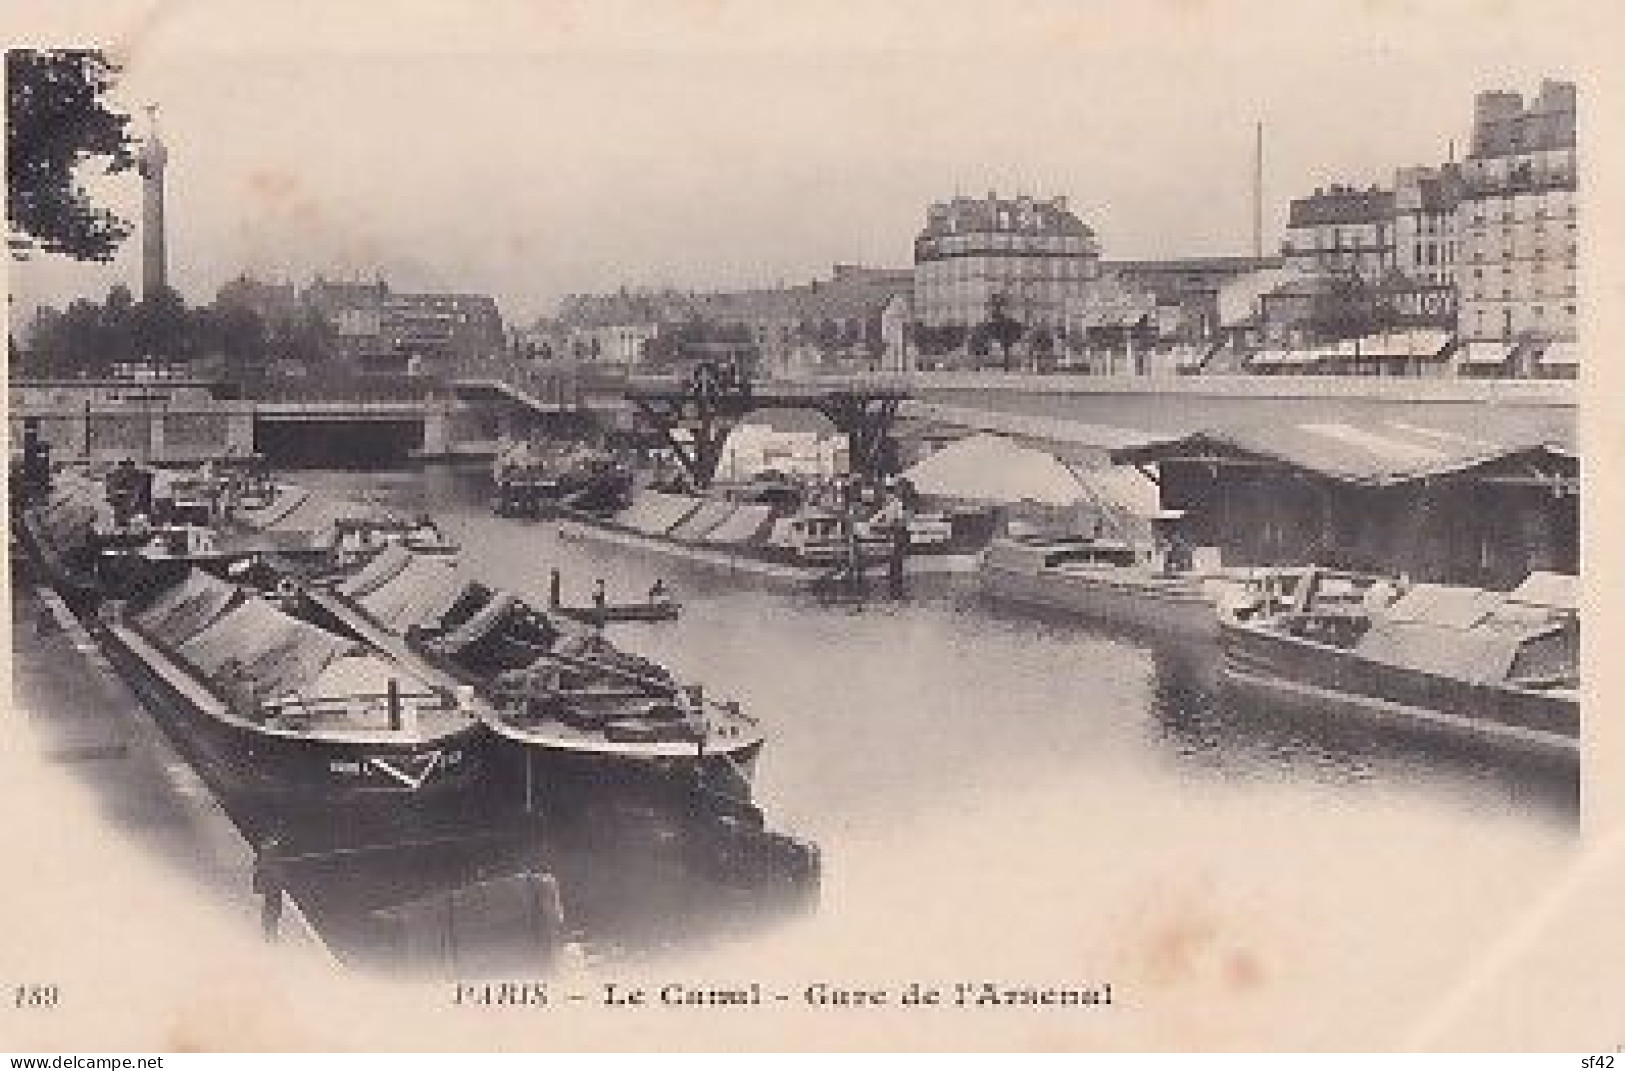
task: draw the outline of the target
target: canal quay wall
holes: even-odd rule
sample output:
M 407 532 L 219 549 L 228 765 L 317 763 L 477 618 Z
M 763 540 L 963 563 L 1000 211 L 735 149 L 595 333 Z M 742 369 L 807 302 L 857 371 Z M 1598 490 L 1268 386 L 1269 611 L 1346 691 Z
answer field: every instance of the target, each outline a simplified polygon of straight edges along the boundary
M 245 933 L 258 932 L 260 897 L 253 892 L 254 849 L 187 761 L 177 752 L 83 626 L 58 595 L 14 571 L 12 590 L 12 682 L 14 711 L 22 715 L 37 747 L 42 779 L 48 787 L 89 786 L 110 815 L 109 834 L 151 840 L 199 885 L 212 889 L 244 923 Z M 286 897 L 278 940 L 330 959 L 331 953 L 292 895 Z M 105 881 L 105 873 L 86 873 L 86 889 Z M 93 870 L 97 852 L 77 854 Z

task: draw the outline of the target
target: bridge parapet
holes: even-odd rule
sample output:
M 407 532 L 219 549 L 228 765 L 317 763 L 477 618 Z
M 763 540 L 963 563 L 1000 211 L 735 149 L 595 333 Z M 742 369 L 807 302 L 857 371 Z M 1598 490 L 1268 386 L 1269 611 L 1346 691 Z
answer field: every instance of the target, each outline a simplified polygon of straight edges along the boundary
M 494 391 L 537 410 L 552 411 L 593 407 L 595 402 L 605 398 L 618 398 L 623 393 L 627 379 L 624 368 L 571 361 L 539 362 L 510 358 L 464 359 L 446 366 L 443 375 L 450 388 L 456 392 Z

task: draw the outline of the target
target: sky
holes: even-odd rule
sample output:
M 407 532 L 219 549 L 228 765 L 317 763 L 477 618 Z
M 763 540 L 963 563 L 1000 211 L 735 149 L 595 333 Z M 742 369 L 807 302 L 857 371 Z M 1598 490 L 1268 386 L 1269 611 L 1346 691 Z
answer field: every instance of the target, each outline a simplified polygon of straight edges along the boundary
M 116 3 L 68 8 L 42 39 L 109 47 L 126 65 L 115 99 L 131 113 L 155 101 L 170 154 L 168 199 L 170 279 L 190 302 L 204 302 L 239 272 L 303 282 L 314 273 L 387 278 L 393 285 L 493 293 L 510 322 L 528 323 L 569 293 L 629 286 L 740 287 L 810 280 L 840 262 L 906 266 L 928 203 L 957 193 L 1063 195 L 1099 235 L 1106 258 L 1249 253 L 1254 122 L 1265 123 L 1265 246 L 1278 246 L 1287 200 L 1333 182 L 1388 183 L 1396 166 L 1445 160 L 1451 140 L 1463 152 L 1476 90 L 1506 87 L 1532 93 L 1544 76 L 1580 78 L 1591 5 L 1511 0 L 1374 0 L 1277 5 L 1197 0 L 1139 3 L 874 3 L 525 3 L 502 0 L 467 6 L 363 2 L 342 7 L 292 0 L 283 4 Z M 14 312 L 139 281 L 137 234 L 108 266 L 49 259 L 11 266 Z M 139 218 L 139 180 L 130 172 L 91 184 L 108 205 Z

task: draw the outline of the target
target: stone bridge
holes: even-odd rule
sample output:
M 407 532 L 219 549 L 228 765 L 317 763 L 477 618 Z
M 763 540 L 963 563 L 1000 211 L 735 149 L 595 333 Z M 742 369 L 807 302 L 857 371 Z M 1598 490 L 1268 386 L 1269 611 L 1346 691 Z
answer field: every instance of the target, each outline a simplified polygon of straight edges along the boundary
M 221 384 L 195 380 L 148 382 L 73 380 L 11 382 L 9 418 L 14 443 L 24 418 L 35 418 L 61 458 L 129 457 L 181 463 L 227 452 L 310 453 L 313 464 L 325 453 L 384 463 L 387 458 L 489 456 L 499 438 L 542 430 L 564 435 L 583 434 L 593 425 L 630 423 L 634 408 L 627 395 L 677 385 L 674 377 L 635 376 L 590 366 L 534 367 L 520 362 L 480 361 L 432 377 L 332 377 L 276 380 L 227 396 Z M 766 397 L 806 393 L 811 400 L 833 390 L 885 390 L 908 395 L 900 414 L 937 424 L 1073 445 L 1110 447 L 1129 437 L 1179 435 L 1207 426 L 1372 419 L 1511 438 L 1554 432 L 1574 434 L 1578 391 L 1574 382 L 1356 377 L 1217 376 L 1147 377 L 928 372 L 907 375 L 855 373 L 756 383 L 752 389 Z

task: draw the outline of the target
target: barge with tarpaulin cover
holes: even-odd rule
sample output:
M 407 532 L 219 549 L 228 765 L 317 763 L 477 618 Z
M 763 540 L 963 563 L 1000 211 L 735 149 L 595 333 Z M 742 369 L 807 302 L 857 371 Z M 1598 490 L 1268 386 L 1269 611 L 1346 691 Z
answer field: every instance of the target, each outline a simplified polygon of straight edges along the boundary
M 749 486 L 716 489 L 706 496 L 647 487 L 634 492 L 630 503 L 617 511 L 593 515 L 576 511 L 562 512 L 561 536 L 612 544 L 792 588 L 813 588 L 843 569 L 883 570 L 899 547 L 897 525 L 907 526 L 904 569 L 912 576 L 965 572 L 975 566 L 970 547 L 957 543 L 946 517 L 926 515 L 902 516 L 874 502 L 850 512 L 838 505 L 801 501 L 792 504 L 759 500 Z
M 77 611 L 93 605 L 100 593 L 96 578 L 101 545 L 100 534 L 110 528 L 112 516 L 101 482 L 80 473 L 66 471 L 52 475 L 46 482 L 13 500 L 12 536 L 21 551 L 38 563 L 48 581 Z
M 147 599 L 103 605 L 103 628 L 115 666 L 156 688 L 183 723 L 191 747 L 204 753 L 235 799 L 259 802 L 281 813 L 317 812 L 354 817 L 391 817 L 403 812 L 427 814 L 464 796 L 480 779 L 482 733 L 478 719 L 453 690 L 439 687 L 385 653 L 290 614 L 254 590 L 239 587 L 199 568 Z
M 788 588 L 858 588 L 866 570 L 884 566 L 898 589 L 904 575 L 970 572 L 975 564 L 949 519 L 904 508 L 886 477 L 899 471 L 891 429 L 907 390 L 886 383 L 835 385 L 754 382 L 748 366 L 704 359 L 681 364 L 680 375 L 646 377 L 626 388 L 644 448 L 670 464 L 636 472 L 620 500 L 590 507 L 580 502 L 561 511 L 560 535 L 642 551 Z M 813 480 L 717 481 L 725 444 L 748 416 L 762 410 L 800 410 L 820 413 L 847 441 L 846 474 Z
M 1328 569 L 1309 568 L 1269 571 L 1223 612 L 1221 629 L 1224 681 L 1241 691 L 1312 708 L 1475 737 L 1541 753 L 1577 758 L 1580 738 L 1578 581 L 1572 576 L 1536 572 L 1508 593 L 1461 586 L 1406 582 Z
M 306 596 L 337 627 L 423 666 L 448 686 L 472 692 L 493 742 L 488 764 L 494 775 L 516 786 L 529 807 L 567 806 L 578 799 L 614 791 L 646 799 L 735 811 L 756 820 L 749 783 L 764 739 L 759 724 L 736 704 L 708 698 L 698 686 L 680 684 L 660 665 L 613 645 L 599 630 L 535 608 L 516 595 L 477 581 L 451 562 L 392 546 L 358 569 L 301 585 Z

